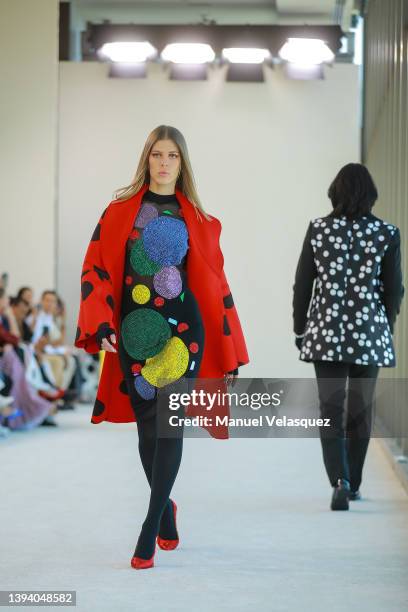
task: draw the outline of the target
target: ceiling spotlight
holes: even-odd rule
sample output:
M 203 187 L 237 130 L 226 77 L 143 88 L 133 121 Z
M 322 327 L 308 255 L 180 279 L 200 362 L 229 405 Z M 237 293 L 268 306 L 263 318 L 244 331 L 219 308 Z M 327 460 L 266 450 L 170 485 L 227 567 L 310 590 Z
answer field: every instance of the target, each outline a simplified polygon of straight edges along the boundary
M 298 38 L 288 38 L 287 42 L 282 47 L 279 52 L 279 54 L 282 59 L 300 66 L 318 65 L 326 62 L 330 62 L 334 59 L 335 55 L 323 40 L 318 39 Z
M 173 43 L 166 45 L 161 54 L 162 60 L 178 64 L 202 64 L 214 61 L 215 57 L 215 53 L 209 44 L 203 43 Z
M 222 53 L 223 57 L 231 63 L 237 63 L 260 64 L 266 59 L 270 57 L 270 53 L 268 49 L 256 48 L 242 48 L 239 47 L 235 48 L 227 48 L 223 49 Z
M 130 62 L 134 63 L 143 62 L 157 55 L 157 51 L 149 42 L 146 41 L 142 42 L 112 42 L 103 44 L 99 52 L 102 55 L 114 62 Z

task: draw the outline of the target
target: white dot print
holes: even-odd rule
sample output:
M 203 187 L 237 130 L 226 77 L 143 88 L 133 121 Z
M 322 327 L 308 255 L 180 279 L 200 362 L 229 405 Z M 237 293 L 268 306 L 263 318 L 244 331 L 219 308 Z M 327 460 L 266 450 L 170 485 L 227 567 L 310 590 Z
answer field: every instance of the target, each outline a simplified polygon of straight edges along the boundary
M 323 360 L 328 361 L 340 361 L 366 365 L 395 366 L 395 355 L 393 341 L 383 302 L 383 292 L 381 276 L 381 263 L 396 227 L 368 213 L 364 217 L 350 221 L 345 217 L 326 216 L 312 221 L 310 239 L 317 277 L 300 354 L 300 359 L 307 361 Z

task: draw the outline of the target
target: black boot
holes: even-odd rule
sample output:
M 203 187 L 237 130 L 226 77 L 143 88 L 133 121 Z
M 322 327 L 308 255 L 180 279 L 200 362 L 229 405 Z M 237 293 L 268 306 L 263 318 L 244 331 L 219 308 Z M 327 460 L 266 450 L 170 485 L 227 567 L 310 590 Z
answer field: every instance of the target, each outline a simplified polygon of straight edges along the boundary
M 331 510 L 348 510 L 349 508 L 350 485 L 348 480 L 341 478 L 337 480 L 337 485 L 333 488 L 333 492 L 331 502 Z

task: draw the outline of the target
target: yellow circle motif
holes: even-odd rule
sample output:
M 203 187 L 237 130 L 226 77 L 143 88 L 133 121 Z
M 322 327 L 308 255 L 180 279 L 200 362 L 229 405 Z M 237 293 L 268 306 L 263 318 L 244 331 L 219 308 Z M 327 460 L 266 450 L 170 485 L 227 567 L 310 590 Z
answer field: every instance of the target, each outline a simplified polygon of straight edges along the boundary
M 140 304 L 144 304 L 148 302 L 150 298 L 150 289 L 146 286 L 142 284 L 138 284 L 133 288 L 132 293 L 132 298 L 136 303 Z
M 155 356 L 147 359 L 145 364 L 141 371 L 142 376 L 152 385 L 159 388 L 178 380 L 185 372 L 188 366 L 189 358 L 189 353 L 188 349 L 182 340 L 178 336 L 174 336 L 167 341 L 163 349 Z

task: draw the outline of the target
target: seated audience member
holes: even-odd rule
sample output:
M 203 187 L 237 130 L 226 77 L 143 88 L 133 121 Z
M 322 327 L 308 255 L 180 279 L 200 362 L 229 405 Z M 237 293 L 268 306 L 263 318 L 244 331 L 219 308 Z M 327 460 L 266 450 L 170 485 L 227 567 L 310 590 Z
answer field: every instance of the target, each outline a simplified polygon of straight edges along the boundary
M 56 386 L 65 390 L 69 387 L 76 368 L 76 362 L 72 354 L 74 348 L 65 345 L 65 326 L 64 317 L 58 309 L 58 297 L 55 291 L 47 290 L 42 293 L 40 308 L 37 316 L 32 339 L 34 343 L 42 336 L 48 337 L 48 342 L 44 347 L 44 360 L 48 361 L 52 369 Z M 60 330 L 58 322 L 63 326 Z
M 39 309 L 39 305 L 34 303 L 34 294 L 32 289 L 27 286 L 22 286 L 18 291 L 15 299 L 19 299 L 22 298 L 28 305 L 28 311 L 25 320 L 26 324 L 30 330 L 31 334 L 33 333 Z
M 0 288 L 0 369 L 12 382 L 9 394 L 13 399 L 14 410 L 11 414 L 1 415 L 1 425 L 13 429 L 30 429 L 40 424 L 56 424 L 50 416 L 58 409 L 48 400 L 39 396 L 36 389 L 28 382 L 26 375 L 26 363 L 30 358 L 30 347 L 21 343 L 17 334 L 12 333 L 10 329 L 16 329 L 14 317 L 9 305 L 9 299 L 4 288 Z
M 0 370 L 0 433 L 0 437 L 6 437 L 10 432 L 8 428 L 1 425 L 1 421 L 12 414 L 15 410 L 12 405 L 14 399 L 9 393 L 12 383 L 11 379 L 5 373 Z
M 10 299 L 10 304 L 19 332 L 19 336 L 22 341 L 29 343 L 32 339 L 33 333 L 29 326 L 25 320 L 28 314 L 30 308 L 28 303 L 26 302 L 24 298 L 18 296 Z

